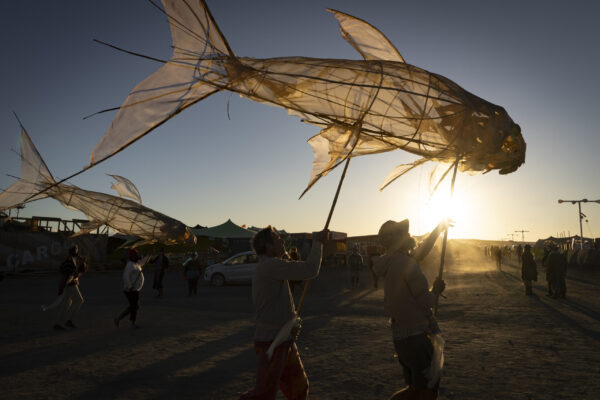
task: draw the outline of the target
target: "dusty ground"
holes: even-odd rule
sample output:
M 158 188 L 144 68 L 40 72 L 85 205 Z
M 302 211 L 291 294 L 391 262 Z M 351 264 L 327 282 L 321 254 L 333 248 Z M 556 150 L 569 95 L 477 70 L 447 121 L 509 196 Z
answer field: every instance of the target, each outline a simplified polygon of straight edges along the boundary
M 149 284 L 144 288 L 139 322 L 143 330 L 129 330 L 126 321 L 120 329 L 113 327 L 112 318 L 126 305 L 119 272 L 89 273 L 82 279 L 81 288 L 86 301 L 76 320 L 80 328 L 64 332 L 51 331 L 54 314 L 43 313 L 38 305 L 52 301 L 58 276 L 10 277 L 0 283 L 0 386 L 2 399 L 233 399 L 253 385 L 255 360 L 252 348 L 251 291 L 250 286 L 231 286 L 220 288 L 201 286 L 197 298 L 187 298 L 185 284 L 179 271 L 171 270 L 166 277 L 166 290 L 164 299 L 153 299 Z M 515 267 L 506 266 L 503 272 L 496 271 L 488 260 L 456 246 L 448 266 L 446 299 L 441 299 L 439 319 L 446 341 L 446 368 L 441 387 L 440 399 L 600 399 L 600 276 L 570 270 L 567 300 L 553 300 L 544 295 L 543 279 L 533 288 L 537 296 L 527 298 Z M 311 399 L 384 399 L 403 385 L 400 368 L 393 356 L 393 347 L 382 309 L 383 292 L 372 290 L 370 276 L 364 273 L 362 290 L 349 291 L 342 271 L 325 271 L 311 287 L 304 311 L 305 318 L 299 346 L 311 384 Z

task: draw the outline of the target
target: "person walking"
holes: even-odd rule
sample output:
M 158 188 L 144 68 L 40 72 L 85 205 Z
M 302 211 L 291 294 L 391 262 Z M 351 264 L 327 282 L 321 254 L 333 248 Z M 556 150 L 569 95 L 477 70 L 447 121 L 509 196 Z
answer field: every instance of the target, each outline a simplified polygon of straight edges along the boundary
M 548 291 L 547 296 L 555 298 L 559 296 L 560 288 L 559 290 L 560 284 L 559 271 L 562 267 L 561 266 L 564 257 L 560 253 L 558 247 L 554 244 L 550 244 L 548 248 L 547 254 L 543 262 L 544 267 L 546 271 L 546 279 L 548 287 Z M 564 260 L 565 265 L 567 260 Z M 566 272 L 566 266 L 565 269 L 565 274 Z
M 154 257 L 151 261 L 155 266 L 154 278 L 153 283 L 153 288 L 156 293 L 155 297 L 159 298 L 163 296 L 163 281 L 166 270 L 169 266 L 169 262 L 168 258 L 164 255 L 164 248 L 161 247 L 158 256 Z
M 351 278 L 351 288 L 354 289 L 358 288 L 359 284 L 360 273 L 364 267 L 363 259 L 358 250 L 359 250 L 358 245 L 353 245 L 351 254 L 348 257 L 348 265 L 350 270 Z
M 374 263 L 374 271 L 384 279 L 384 310 L 391 319 L 392 336 L 399 361 L 404 373 L 404 378 L 408 387 L 396 392 L 390 399 L 419 399 L 423 400 L 436 399 L 439 386 L 439 377 L 428 377 L 426 373 L 434 358 L 434 349 L 432 337 L 440 332 L 432 312 L 436 298 L 445 288 L 444 280 L 436 279 L 430 291 L 426 277 L 421 270 L 419 263 L 430 251 L 440 234 L 448 225 L 447 220 L 440 223 L 420 246 L 415 249 L 415 240 L 409 235 L 409 221 L 406 219 L 400 222 L 388 221 L 382 225 L 378 233 L 380 241 L 386 252 Z
M 545 265 L 549 289 L 549 296 L 556 298 L 566 298 L 566 286 L 567 260 L 565 255 L 561 252 L 559 246 L 553 246 L 546 259 Z
M 379 256 L 380 255 L 371 254 L 367 256 L 369 269 L 372 276 L 374 288 L 376 290 L 378 290 L 378 282 L 379 278 L 375 272 L 373 268 L 374 263 L 374 259 L 378 258 Z
M 60 268 L 61 274 L 58 291 L 59 298 L 51 305 L 47 307 L 41 307 L 45 310 L 60 306 L 60 310 L 55 321 L 53 328 L 56 330 L 65 330 L 65 327 L 76 328 L 76 326 L 73 322 L 73 318 L 78 312 L 84 301 L 83 297 L 79 288 L 79 277 L 88 269 L 84 259 L 79 256 L 79 249 L 77 245 L 73 245 L 68 251 L 68 258 L 62 263 Z
M 184 264 L 184 277 L 187 281 L 188 285 L 188 297 L 190 297 L 197 294 L 197 288 L 199 279 L 201 275 L 201 267 L 198 253 L 194 253 L 191 257 L 186 260 Z
M 531 247 L 528 243 L 524 248 L 524 250 L 521 254 L 520 258 L 522 263 L 522 279 L 524 283 L 525 287 L 525 295 L 532 295 L 532 281 L 537 281 L 537 266 L 532 253 L 531 252 Z
M 497 270 L 500 271 L 502 270 L 502 264 L 503 252 L 503 248 L 499 246 L 495 249 L 494 255 L 496 262 Z
M 120 321 L 128 315 L 129 315 L 132 327 L 138 329 L 139 327 L 136 323 L 137 315 L 139 308 L 139 295 L 144 283 L 144 276 L 142 270 L 142 266 L 139 262 L 140 256 L 137 250 L 131 249 L 128 255 L 128 261 L 123 273 L 123 286 L 124 294 L 128 302 L 128 306 L 119 316 L 114 319 L 115 325 L 118 329 Z
M 295 261 L 300 261 L 301 257 L 297 247 L 293 246 L 289 250 L 288 255 L 290 260 Z M 290 289 L 292 294 L 294 293 L 295 287 L 302 283 L 302 281 L 298 280 L 290 280 L 289 283 Z
M 297 329 L 290 334 L 284 342 L 275 347 L 270 359 L 267 355 L 267 351 L 282 328 L 297 316 L 288 281 L 312 279 L 319 274 L 322 259 L 323 245 L 327 240 L 328 230 L 313 234 L 313 244 L 306 261 L 293 261 L 285 258 L 284 241 L 272 227 L 268 226 L 255 234 L 252 240 L 252 246 L 259 258 L 252 282 L 252 296 L 256 328 L 254 336 L 254 348 L 259 358 L 255 388 L 243 394 L 240 399 L 258 399 L 275 400 L 279 388 L 288 400 L 302 400 L 308 397 L 309 382 L 294 339 L 297 334 Z

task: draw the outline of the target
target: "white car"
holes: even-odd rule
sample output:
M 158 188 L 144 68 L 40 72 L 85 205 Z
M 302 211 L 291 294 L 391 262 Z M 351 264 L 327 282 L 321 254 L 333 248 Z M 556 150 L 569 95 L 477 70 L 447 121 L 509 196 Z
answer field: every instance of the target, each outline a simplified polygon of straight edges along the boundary
M 235 255 L 222 262 L 208 266 L 205 270 L 204 275 L 204 280 L 210 282 L 211 285 L 216 286 L 222 286 L 228 283 L 250 283 L 251 281 L 258 262 L 258 256 L 252 251 L 247 251 Z

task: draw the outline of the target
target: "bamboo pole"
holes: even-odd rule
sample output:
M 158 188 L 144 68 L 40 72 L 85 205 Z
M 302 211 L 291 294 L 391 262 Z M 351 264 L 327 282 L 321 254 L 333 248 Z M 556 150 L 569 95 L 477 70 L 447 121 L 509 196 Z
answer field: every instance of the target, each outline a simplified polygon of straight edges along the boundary
M 345 163 L 345 165 L 334 197 L 324 229 L 327 230 L 331 221 L 332 217 L 339 195 L 343 182 L 345 178 L 349 163 L 351 158 L 349 156 Z M 302 294 L 297 306 L 296 311 L 297 315 L 299 315 L 303 305 L 308 289 L 311 280 L 307 280 L 304 286 Z
M 449 227 L 447 225 L 444 232 L 444 234 L 442 247 L 440 265 L 438 275 L 438 279 L 442 280 L 444 268 L 446 250 L 447 246 L 448 231 Z M 450 198 L 452 199 L 454 193 L 455 181 L 457 173 L 457 169 L 459 161 L 459 159 L 457 159 L 454 165 L 453 174 L 451 184 L 451 191 Z M 436 295 L 435 298 L 434 311 L 434 315 L 437 315 L 438 305 L 439 299 L 439 295 Z

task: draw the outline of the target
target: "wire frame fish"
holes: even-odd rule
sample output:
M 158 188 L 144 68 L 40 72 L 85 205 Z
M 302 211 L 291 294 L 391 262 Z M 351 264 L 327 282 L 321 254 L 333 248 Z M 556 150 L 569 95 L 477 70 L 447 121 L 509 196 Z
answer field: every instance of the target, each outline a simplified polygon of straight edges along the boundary
M 423 157 L 416 161 L 398 166 L 383 181 L 381 189 L 413 168 L 429 161 L 457 164 L 460 171 L 485 172 L 496 169 L 502 174 L 513 172 L 525 161 L 526 145 L 518 125 L 514 123 L 505 110 L 466 91 L 448 78 L 408 64 L 389 40 L 377 29 L 365 21 L 335 10 L 330 10 L 338 21 L 342 35 L 362 56 L 361 60 L 328 59 L 297 57 L 259 59 L 235 56 L 203 0 L 163 0 L 164 9 L 154 3 L 169 19 L 174 51 L 169 61 L 146 57 L 163 64 L 159 69 L 136 86 L 121 106 L 109 129 L 92 151 L 90 166 L 111 157 L 185 109 L 218 91 L 232 91 L 252 100 L 287 109 L 290 114 L 300 116 L 304 122 L 322 127 L 320 133 L 309 139 L 315 157 L 307 190 L 320 178 L 349 158 L 401 149 Z
M 103 225 L 108 226 L 121 233 L 140 237 L 143 240 L 135 245 L 157 242 L 165 244 L 186 243 L 191 244 L 195 242 L 195 237 L 186 225 L 174 219 L 128 199 L 103 193 L 81 189 L 74 185 L 57 183 L 26 131 L 22 126 L 20 147 L 21 165 L 21 177 L 0 194 L 0 211 L 8 209 L 24 203 L 49 197 L 54 198 L 67 208 L 81 212 L 87 216 L 89 220 L 76 235 L 90 232 Z

